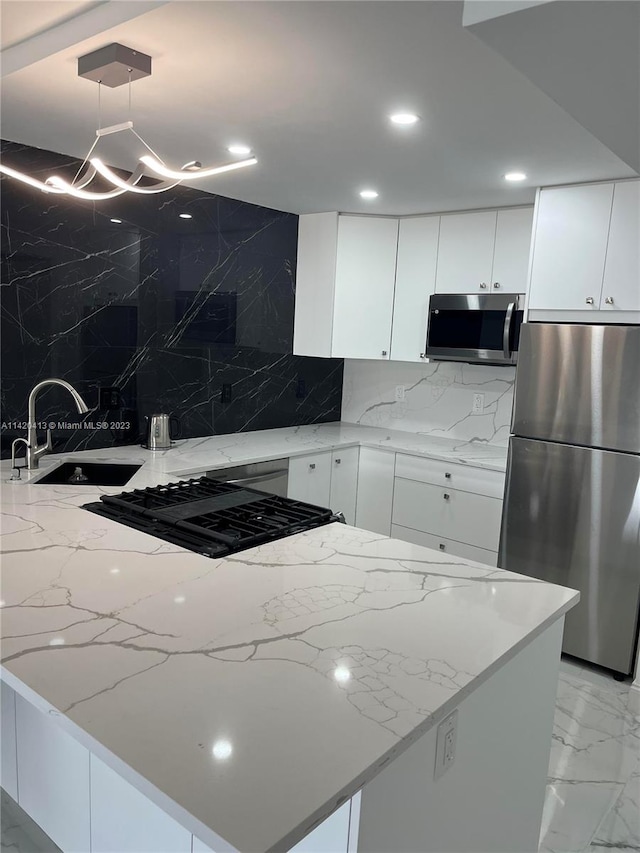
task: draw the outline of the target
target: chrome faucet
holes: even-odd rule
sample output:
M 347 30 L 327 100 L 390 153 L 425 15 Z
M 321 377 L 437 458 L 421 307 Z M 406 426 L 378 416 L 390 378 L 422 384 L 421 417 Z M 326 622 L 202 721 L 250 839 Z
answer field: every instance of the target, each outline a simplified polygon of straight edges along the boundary
M 51 429 L 47 429 L 47 439 L 45 444 L 39 446 L 37 442 L 36 417 L 35 409 L 37 394 L 45 387 L 51 385 L 57 385 L 66 389 L 73 398 L 80 414 L 88 413 L 89 409 L 81 396 L 69 383 L 64 380 L 54 378 L 41 381 L 34 386 L 29 395 L 28 402 L 28 428 L 26 458 L 27 462 L 26 466 L 29 471 L 38 468 L 40 457 L 52 450 L 52 444 Z

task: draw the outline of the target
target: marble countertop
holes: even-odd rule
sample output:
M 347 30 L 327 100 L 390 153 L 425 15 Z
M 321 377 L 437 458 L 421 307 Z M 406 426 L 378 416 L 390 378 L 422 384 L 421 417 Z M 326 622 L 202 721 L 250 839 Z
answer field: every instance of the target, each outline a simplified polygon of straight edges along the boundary
M 80 509 L 104 488 L 2 483 L 2 678 L 48 713 L 216 851 L 285 851 L 515 654 L 523 646 L 577 602 L 576 592 L 336 523 L 218 560 L 207 559 Z M 202 452 L 228 463 L 280 453 L 286 441 L 299 452 L 360 440 L 348 425 L 324 427 L 253 434 L 261 444 L 250 450 L 248 435 L 196 440 L 155 459 L 145 478 L 199 466 Z M 120 457 L 121 450 L 89 454 Z
M 151 452 L 137 445 L 42 456 L 39 469 L 31 473 L 22 471 L 23 481 L 36 480 L 61 461 L 68 459 L 107 459 L 111 461 L 143 463 L 143 467 L 127 484 L 126 488 L 156 484 L 171 477 L 187 476 L 205 470 L 281 457 L 289 457 L 356 445 L 406 453 L 503 472 L 506 470 L 507 447 L 483 442 L 469 442 L 425 434 L 338 422 L 189 439 L 177 441 L 170 450 Z M 6 480 L 10 464 L 5 460 L 0 468 Z

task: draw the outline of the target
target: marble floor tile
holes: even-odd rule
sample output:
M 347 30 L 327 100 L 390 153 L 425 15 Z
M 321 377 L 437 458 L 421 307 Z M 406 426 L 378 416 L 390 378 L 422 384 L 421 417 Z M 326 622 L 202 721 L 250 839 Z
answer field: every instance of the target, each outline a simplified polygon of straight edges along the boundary
M 4 790 L 0 790 L 0 853 L 62 853 L 59 849 L 51 840 L 7 794 Z
M 589 853 L 599 853 L 612 850 L 625 851 L 640 851 L 640 776 L 633 775 L 627 783 L 617 800 L 613 808 L 601 824 L 596 832 L 589 848 Z
M 539 849 L 556 853 L 595 853 L 593 845 L 598 849 L 640 850 L 637 840 L 640 808 L 639 786 L 640 778 L 640 715 L 628 682 L 616 682 L 610 675 L 563 659 L 560 670 L 547 791 Z

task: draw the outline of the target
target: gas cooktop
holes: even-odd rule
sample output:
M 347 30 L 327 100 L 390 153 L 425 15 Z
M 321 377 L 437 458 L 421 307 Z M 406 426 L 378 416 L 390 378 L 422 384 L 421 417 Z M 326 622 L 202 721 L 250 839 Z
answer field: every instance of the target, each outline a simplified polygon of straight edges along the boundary
M 99 502 L 84 504 L 84 509 L 209 557 L 219 557 L 333 522 L 341 519 L 328 509 L 203 477 L 111 495 L 102 495 Z

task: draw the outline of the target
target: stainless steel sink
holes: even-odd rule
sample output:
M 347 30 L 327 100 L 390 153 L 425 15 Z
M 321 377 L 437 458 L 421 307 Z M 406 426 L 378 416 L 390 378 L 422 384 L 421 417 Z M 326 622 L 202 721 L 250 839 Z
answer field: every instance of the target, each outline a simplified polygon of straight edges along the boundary
M 140 468 L 141 464 L 77 461 L 65 461 L 36 481 L 32 481 L 33 484 L 65 484 L 77 486 L 85 485 L 90 486 L 104 485 L 109 486 L 124 486 Z

